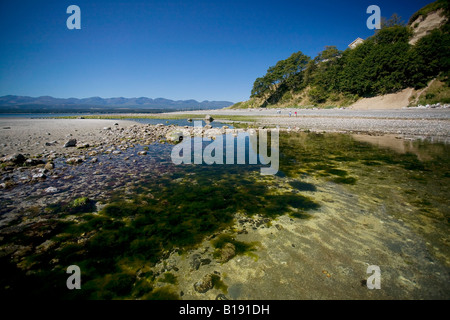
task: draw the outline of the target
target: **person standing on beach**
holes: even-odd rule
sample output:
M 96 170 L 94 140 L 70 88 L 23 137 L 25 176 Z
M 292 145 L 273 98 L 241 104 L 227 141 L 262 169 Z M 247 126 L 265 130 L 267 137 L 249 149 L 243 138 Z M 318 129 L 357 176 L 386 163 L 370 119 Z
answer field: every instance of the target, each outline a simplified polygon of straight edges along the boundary
M 295 117 L 297 117 L 297 112 L 295 112 Z
M 291 117 L 291 111 L 289 111 L 289 117 Z

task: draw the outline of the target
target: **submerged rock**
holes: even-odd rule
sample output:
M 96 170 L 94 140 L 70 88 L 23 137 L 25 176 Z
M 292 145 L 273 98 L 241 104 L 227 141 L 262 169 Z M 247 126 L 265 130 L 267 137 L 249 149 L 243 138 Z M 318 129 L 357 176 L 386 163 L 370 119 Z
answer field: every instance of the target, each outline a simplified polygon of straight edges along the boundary
M 210 274 L 206 275 L 205 276 L 201 281 L 200 281 L 194 284 L 194 288 L 197 292 L 201 293 L 205 293 L 211 289 L 213 288 L 213 284 L 212 275 Z
M 235 246 L 231 243 L 226 243 L 222 249 L 221 250 L 219 261 L 222 263 L 226 262 L 233 258 L 236 254 L 236 250 Z

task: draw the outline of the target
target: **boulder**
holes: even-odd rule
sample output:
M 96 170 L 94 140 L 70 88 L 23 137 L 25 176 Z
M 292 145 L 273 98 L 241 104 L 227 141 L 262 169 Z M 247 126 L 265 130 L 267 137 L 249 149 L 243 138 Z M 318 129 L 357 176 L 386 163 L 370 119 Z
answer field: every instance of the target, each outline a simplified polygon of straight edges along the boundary
M 49 171 L 54 169 L 54 164 L 52 162 L 48 162 L 48 164 L 47 162 L 44 168 Z
M 205 120 L 207 122 L 213 122 L 214 120 L 214 118 L 210 115 L 206 115 Z

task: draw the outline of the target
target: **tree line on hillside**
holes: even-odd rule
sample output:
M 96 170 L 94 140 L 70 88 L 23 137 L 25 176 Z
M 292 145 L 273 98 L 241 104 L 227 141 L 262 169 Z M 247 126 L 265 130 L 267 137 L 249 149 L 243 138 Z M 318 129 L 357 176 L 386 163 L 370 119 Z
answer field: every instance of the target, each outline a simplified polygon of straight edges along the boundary
M 359 97 L 368 97 L 396 92 L 408 87 L 421 88 L 425 87 L 428 81 L 439 76 L 449 85 L 450 55 L 450 26 L 449 22 L 422 38 L 414 45 L 410 45 L 409 41 L 412 36 L 412 28 L 403 24 L 395 14 L 390 20 L 385 20 L 380 30 L 355 48 L 341 51 L 334 46 L 328 46 L 313 59 L 305 55 L 300 51 L 293 54 L 287 59 L 279 61 L 275 66 L 269 68 L 266 74 L 255 81 L 251 93 L 251 98 L 262 98 L 266 104 L 275 104 L 285 97 L 308 88 L 308 97 L 311 102 L 318 104 L 344 96 L 350 97 L 355 100 Z

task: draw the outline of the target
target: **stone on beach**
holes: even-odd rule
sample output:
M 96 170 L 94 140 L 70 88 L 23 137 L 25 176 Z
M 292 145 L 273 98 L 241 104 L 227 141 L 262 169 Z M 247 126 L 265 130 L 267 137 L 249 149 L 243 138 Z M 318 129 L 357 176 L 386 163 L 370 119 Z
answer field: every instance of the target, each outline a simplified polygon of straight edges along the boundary
M 15 164 L 20 164 L 26 161 L 26 158 L 22 154 L 16 153 L 15 154 L 9 155 L 3 158 L 2 158 L 1 162 L 12 162 Z
M 179 131 L 172 131 L 174 132 L 170 132 L 166 135 L 166 139 L 171 142 L 179 142 L 183 140 L 183 133 Z
M 219 262 L 221 262 L 223 263 L 228 261 L 233 258 L 236 254 L 236 250 L 235 246 L 231 243 L 226 243 L 222 249 L 221 250 Z
M 68 158 L 66 161 L 66 163 L 71 164 L 76 164 L 81 163 L 84 161 L 80 158 L 79 158 L 71 157 L 73 158 Z
M 44 190 L 46 193 L 54 193 L 58 192 L 58 189 L 54 187 L 49 187 Z
M 67 141 L 64 145 L 65 148 L 72 147 L 76 147 L 77 143 L 77 140 L 75 139 L 71 139 Z

